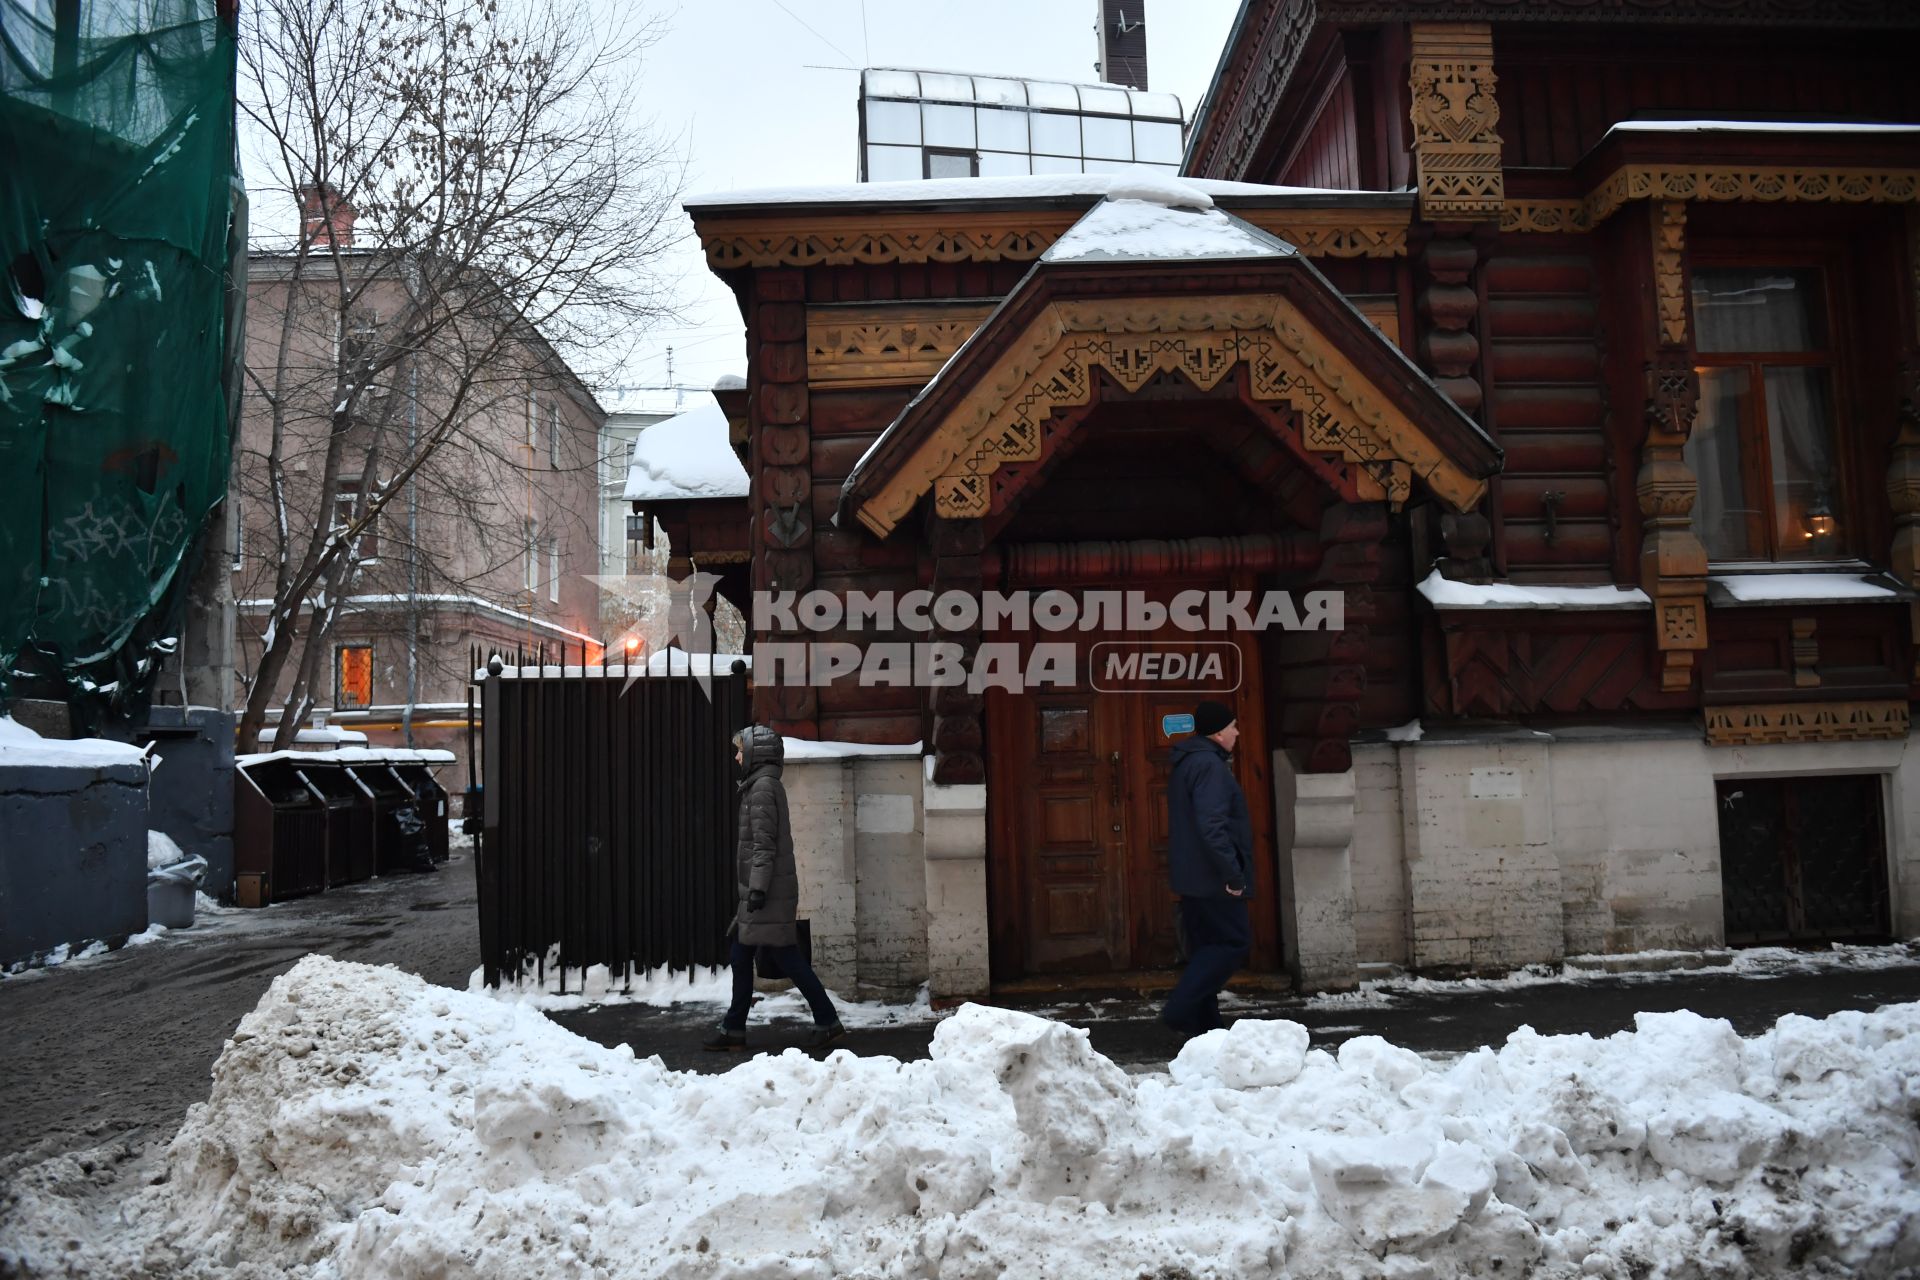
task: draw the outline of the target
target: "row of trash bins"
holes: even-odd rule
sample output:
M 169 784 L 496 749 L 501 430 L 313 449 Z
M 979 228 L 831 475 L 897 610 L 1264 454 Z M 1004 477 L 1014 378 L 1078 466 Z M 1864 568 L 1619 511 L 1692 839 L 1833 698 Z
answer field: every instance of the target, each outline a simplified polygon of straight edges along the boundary
M 450 752 L 343 748 L 324 752 L 285 751 L 238 758 L 234 818 L 235 900 L 242 906 L 263 906 L 388 874 L 432 870 L 449 857 L 447 792 L 433 776 L 433 768 L 452 761 Z

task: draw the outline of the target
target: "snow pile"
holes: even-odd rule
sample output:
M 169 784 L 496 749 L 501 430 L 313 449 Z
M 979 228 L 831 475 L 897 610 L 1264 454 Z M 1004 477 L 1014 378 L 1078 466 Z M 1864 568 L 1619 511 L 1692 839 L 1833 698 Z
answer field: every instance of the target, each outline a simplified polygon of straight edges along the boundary
M 173 839 L 164 833 L 156 830 L 149 830 L 147 864 L 149 871 L 164 867 L 171 866 L 185 860 L 187 856 Z
M 749 488 L 746 473 L 729 442 L 727 416 L 710 395 L 698 407 L 645 428 L 635 441 L 623 497 L 632 501 L 745 496 Z
M 19 1248 L 85 1274 L 383 1277 L 597 1276 L 624 1277 L 1349 1276 L 1572 1275 L 1662 1277 L 1769 1275 L 1803 1266 L 1876 1275 L 1919 1264 L 1920 1004 L 1818 1021 L 1792 1016 L 1752 1042 L 1692 1013 L 1640 1015 L 1637 1030 L 1602 1040 L 1521 1033 L 1442 1068 L 1371 1036 L 1320 1052 L 1291 1024 L 1244 1022 L 1189 1043 L 1166 1076 L 1130 1077 L 1089 1048 L 1085 1032 L 1020 1013 L 967 1005 L 938 1027 L 928 1062 L 789 1053 L 749 1060 L 723 1076 L 684 1075 L 566 1034 L 533 1011 L 435 987 L 402 973 L 309 957 L 275 982 L 217 1061 L 210 1100 L 194 1108 L 168 1151 L 165 1177 L 121 1208 L 122 1224 L 69 1250 L 57 1205 L 19 1204 Z
M 1437 607 L 1467 609 L 1634 609 L 1648 607 L 1651 601 L 1643 590 L 1610 585 L 1588 586 L 1562 586 L 1495 583 L 1474 584 L 1448 580 L 1435 570 L 1417 586 L 1422 595 Z

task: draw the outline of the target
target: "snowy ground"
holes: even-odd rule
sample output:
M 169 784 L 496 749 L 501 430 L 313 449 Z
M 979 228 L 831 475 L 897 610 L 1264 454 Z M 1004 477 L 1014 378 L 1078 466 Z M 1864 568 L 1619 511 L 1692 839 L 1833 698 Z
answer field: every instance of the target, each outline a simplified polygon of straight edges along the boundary
M 441 1278 L 510 1276 L 709 1277 L 1301 1277 L 1894 1275 L 1920 1265 L 1920 1003 L 1815 1020 L 1791 1015 L 1751 1041 L 1692 1013 L 1641 1014 L 1634 1030 L 1603 1039 L 1517 1033 L 1504 1044 L 1440 1065 L 1370 1036 L 1318 1051 L 1296 1023 L 1252 1020 L 1188 1044 L 1166 1073 L 1130 1076 L 1088 1048 L 1086 1031 L 1021 1013 L 969 1005 L 939 1024 L 928 1061 L 790 1053 L 751 1059 L 725 1075 L 691 1075 L 571 1036 L 531 1008 L 438 987 L 394 970 L 310 957 L 277 979 L 217 1060 L 209 1101 L 193 1109 L 145 1188 L 112 1208 L 59 1192 L 61 1169 L 21 1178 L 0 1263 L 34 1275 Z

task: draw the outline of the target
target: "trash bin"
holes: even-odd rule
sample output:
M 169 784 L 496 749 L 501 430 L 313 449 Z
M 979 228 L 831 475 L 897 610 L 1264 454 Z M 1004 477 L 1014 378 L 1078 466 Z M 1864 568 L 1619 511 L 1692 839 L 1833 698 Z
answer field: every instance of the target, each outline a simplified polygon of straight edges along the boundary
M 417 813 L 425 828 L 425 835 L 431 859 L 435 863 L 445 863 L 449 856 L 449 811 L 448 794 L 434 776 L 430 767 L 423 763 L 395 763 L 393 771 L 414 795 Z
M 425 824 L 419 816 L 414 793 L 394 772 L 390 764 L 381 761 L 352 764 L 347 769 L 372 815 L 376 874 L 383 875 L 405 871 L 431 869 L 433 865 L 424 837 Z
M 241 906 L 257 907 L 322 891 L 326 884 L 328 809 L 302 779 L 298 761 L 277 754 L 258 757 L 241 757 L 235 776 L 235 847 L 236 897 Z
M 191 927 L 194 923 L 196 896 L 204 880 L 208 865 L 205 858 L 195 855 L 149 871 L 147 889 L 149 923 L 176 929 Z
M 300 771 L 310 789 L 327 808 L 327 883 L 329 887 L 362 882 L 374 877 L 375 849 L 372 807 L 365 803 L 358 788 L 341 766 L 328 762 L 300 766 Z

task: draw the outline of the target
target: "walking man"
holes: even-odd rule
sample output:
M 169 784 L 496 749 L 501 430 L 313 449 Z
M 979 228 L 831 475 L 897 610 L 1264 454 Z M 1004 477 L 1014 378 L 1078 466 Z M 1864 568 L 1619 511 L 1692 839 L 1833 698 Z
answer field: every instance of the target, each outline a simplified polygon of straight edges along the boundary
M 1201 701 L 1194 712 L 1195 734 L 1173 746 L 1168 788 L 1169 870 L 1188 944 L 1189 960 L 1161 1015 L 1161 1022 L 1178 1034 L 1190 1037 L 1222 1026 L 1217 995 L 1247 955 L 1251 940 L 1248 900 L 1253 884 L 1252 828 L 1245 796 L 1231 768 L 1231 755 L 1239 734 L 1232 711 L 1220 702 Z
M 769 725 L 751 725 L 733 738 L 739 786 L 736 876 L 739 904 L 731 933 L 732 1002 L 717 1032 L 703 1044 L 707 1050 L 744 1051 L 747 1014 L 752 999 L 756 948 L 764 950 L 809 1003 L 815 1023 L 805 1047 L 819 1049 L 846 1034 L 830 998 L 798 944 L 797 919 L 798 887 L 786 792 L 782 781 L 784 750 L 782 739 Z

